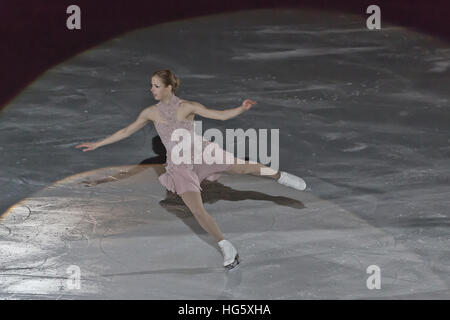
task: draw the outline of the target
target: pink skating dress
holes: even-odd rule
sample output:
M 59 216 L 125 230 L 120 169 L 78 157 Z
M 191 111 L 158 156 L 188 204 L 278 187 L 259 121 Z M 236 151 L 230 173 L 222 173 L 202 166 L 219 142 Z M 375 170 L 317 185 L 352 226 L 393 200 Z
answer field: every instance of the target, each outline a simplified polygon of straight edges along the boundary
M 177 121 L 176 115 L 181 99 L 173 94 L 168 104 L 166 104 L 161 101 L 157 104 L 157 108 L 161 117 L 165 123 L 159 121 L 155 123 L 155 127 L 167 151 L 166 172 L 159 177 L 160 183 L 167 189 L 180 195 L 185 192 L 190 191 L 198 192 L 202 191 L 200 184 L 205 178 L 211 181 L 217 180 L 220 176 L 220 173 L 228 170 L 233 164 L 226 164 L 226 154 L 234 160 L 234 155 L 231 155 L 226 151 L 221 148 L 215 142 L 211 142 L 201 137 L 202 143 L 202 149 L 196 153 L 202 152 L 202 163 L 194 163 L 194 120 L 187 120 Z M 183 163 L 177 164 L 172 162 L 172 158 L 171 153 L 174 147 L 181 142 L 183 138 L 176 138 L 180 140 L 174 141 L 171 140 L 172 132 L 179 127 L 188 130 L 191 136 L 191 161 L 188 163 Z M 211 144 L 216 144 L 215 152 L 221 152 L 222 163 L 215 163 L 209 164 L 205 162 L 203 155 L 205 148 Z M 182 156 L 184 152 L 176 149 L 173 151 Z

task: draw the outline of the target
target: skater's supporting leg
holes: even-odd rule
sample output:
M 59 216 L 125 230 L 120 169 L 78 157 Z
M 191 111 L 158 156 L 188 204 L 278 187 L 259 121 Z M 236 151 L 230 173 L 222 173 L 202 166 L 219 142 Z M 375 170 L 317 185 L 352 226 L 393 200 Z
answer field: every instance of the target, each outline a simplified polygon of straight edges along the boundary
M 203 228 L 205 230 L 212 236 L 214 237 L 222 251 L 224 258 L 224 267 L 231 269 L 235 268 L 239 263 L 239 256 L 236 249 L 234 247 L 228 240 L 225 240 L 215 221 L 207 212 L 204 208 L 200 192 L 185 192 L 181 194 L 181 198 L 191 211 L 196 219 Z
M 224 240 L 224 238 L 218 226 L 215 221 L 205 209 L 202 200 L 200 192 L 185 192 L 180 195 L 182 199 L 204 230 L 208 232 L 217 242 Z

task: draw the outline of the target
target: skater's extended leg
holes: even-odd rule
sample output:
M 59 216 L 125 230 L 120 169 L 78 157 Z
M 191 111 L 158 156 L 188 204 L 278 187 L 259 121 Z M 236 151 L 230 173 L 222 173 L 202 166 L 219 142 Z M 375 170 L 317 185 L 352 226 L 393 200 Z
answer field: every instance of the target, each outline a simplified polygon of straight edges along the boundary
M 274 179 L 279 183 L 293 188 L 302 191 L 306 189 L 306 182 L 301 178 L 283 171 L 277 171 L 260 163 L 256 162 L 245 161 L 245 163 L 238 163 L 236 158 L 234 158 L 234 163 L 231 167 L 227 172 L 234 174 L 249 174 L 258 176 L 267 177 Z
M 249 174 L 258 176 L 267 177 L 277 180 L 280 178 L 280 172 L 264 165 L 258 162 L 254 162 L 246 161 L 242 164 L 237 162 L 237 158 L 234 158 L 234 163 L 228 171 L 233 174 Z M 262 174 L 263 171 L 266 174 Z
M 218 242 L 224 239 L 222 234 L 218 226 L 215 221 L 205 209 L 202 200 L 200 192 L 185 192 L 180 195 L 182 199 L 204 230 L 206 231 Z

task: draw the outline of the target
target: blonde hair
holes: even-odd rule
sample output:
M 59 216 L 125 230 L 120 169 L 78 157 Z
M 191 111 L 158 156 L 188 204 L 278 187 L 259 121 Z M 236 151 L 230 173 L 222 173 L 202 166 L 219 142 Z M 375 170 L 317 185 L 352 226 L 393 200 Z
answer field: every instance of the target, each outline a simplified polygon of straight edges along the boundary
M 175 75 L 171 70 L 170 70 L 164 69 L 166 70 L 159 70 L 154 72 L 152 76 L 152 77 L 157 76 L 159 77 L 166 87 L 169 85 L 173 86 L 172 87 L 172 92 L 176 92 L 174 91 L 180 86 L 181 82 Z

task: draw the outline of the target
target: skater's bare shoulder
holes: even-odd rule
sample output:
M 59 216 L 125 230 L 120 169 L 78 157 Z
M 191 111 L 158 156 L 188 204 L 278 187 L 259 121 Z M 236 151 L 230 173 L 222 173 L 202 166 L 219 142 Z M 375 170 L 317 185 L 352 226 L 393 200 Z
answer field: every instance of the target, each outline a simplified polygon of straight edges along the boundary
M 147 107 L 141 112 L 140 116 L 141 118 L 141 116 L 148 121 L 154 121 L 157 119 L 158 113 L 157 107 L 156 105 L 152 105 Z
M 224 120 L 224 116 L 223 111 L 219 110 L 210 109 L 206 107 L 200 103 L 195 101 L 183 100 L 181 98 L 180 107 L 183 111 L 182 112 L 185 117 L 188 115 L 193 114 L 197 114 L 203 117 L 213 119 L 220 120 Z
M 158 116 L 158 112 L 157 107 L 156 105 L 152 105 L 143 109 L 140 113 L 135 122 L 144 123 L 148 122 L 149 121 L 154 121 L 156 120 Z
M 196 102 L 192 101 L 191 101 L 184 99 L 180 99 L 179 106 L 179 107 L 184 109 L 191 108 L 191 105 Z
M 147 107 L 143 110 L 140 113 L 136 120 L 127 127 L 125 129 L 126 135 L 129 136 L 143 127 L 150 121 L 154 121 L 156 120 L 158 115 L 156 107 L 156 105 L 152 105 L 152 106 Z

